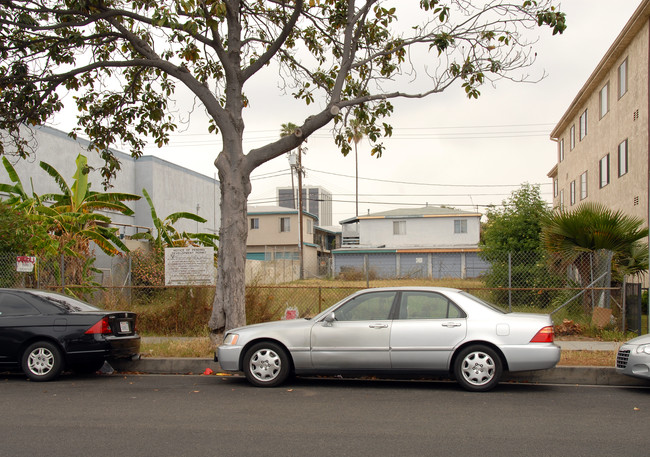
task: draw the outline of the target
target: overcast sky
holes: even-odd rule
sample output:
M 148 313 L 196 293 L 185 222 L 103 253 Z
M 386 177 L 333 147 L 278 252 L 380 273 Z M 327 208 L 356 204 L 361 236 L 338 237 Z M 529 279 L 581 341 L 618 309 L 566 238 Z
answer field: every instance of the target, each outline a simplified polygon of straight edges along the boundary
M 586 80 L 639 4 L 641 0 L 565 0 L 560 3 L 562 11 L 567 13 L 568 28 L 562 36 L 535 30 L 537 61 L 528 71 L 534 78 L 546 72 L 547 76 L 541 82 L 516 84 L 506 81 L 484 86 L 479 100 L 468 100 L 460 87 L 451 88 L 447 93 L 422 100 L 398 101 L 390 121 L 394 128 L 393 137 L 385 141 L 386 151 L 381 159 L 371 158 L 369 142 L 363 139 L 359 145 L 359 213 L 378 212 L 398 208 L 431 205 L 450 205 L 460 209 L 485 211 L 485 205 L 499 204 L 525 182 L 541 184 L 542 196 L 551 202 L 551 181 L 546 175 L 556 162 L 556 144 L 549 139 L 549 134 Z M 333 224 L 355 215 L 355 175 L 354 152 L 344 158 L 336 149 L 328 126 L 309 139 L 303 165 L 307 170 L 303 184 L 325 187 L 333 194 Z M 250 149 L 277 139 L 282 122 L 301 124 L 304 117 L 291 97 L 268 98 L 266 94 L 277 93 L 277 82 L 271 80 L 267 85 L 247 89 L 247 95 L 257 110 L 246 118 L 245 149 Z M 213 163 L 221 147 L 205 131 L 203 123 L 193 118 L 190 125 L 174 135 L 170 146 L 147 148 L 145 152 L 212 177 L 217 176 Z M 280 157 L 258 168 L 253 175 L 253 190 L 249 200 L 249 206 L 274 205 L 276 188 L 292 185 L 287 157 Z M 62 122 L 52 126 L 62 128 L 67 124 Z

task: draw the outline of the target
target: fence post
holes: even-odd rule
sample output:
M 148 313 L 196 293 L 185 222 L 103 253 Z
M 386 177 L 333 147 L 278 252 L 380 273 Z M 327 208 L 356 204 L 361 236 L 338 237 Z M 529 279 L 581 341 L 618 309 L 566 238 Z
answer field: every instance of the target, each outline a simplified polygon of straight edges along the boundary
M 509 311 L 512 312 L 512 268 L 511 255 L 511 251 L 509 251 L 508 254 L 508 293 L 509 299 L 508 297 L 509 305 Z
M 62 252 L 60 259 L 60 279 L 61 293 L 64 293 L 65 287 L 65 262 L 64 255 Z
M 323 287 L 319 286 L 318 291 L 318 298 L 319 310 L 319 314 L 322 310 L 322 288 Z
M 366 278 L 366 288 L 369 288 L 369 261 L 368 254 L 364 254 L 364 267 Z
M 621 330 L 625 335 L 627 324 L 627 315 L 626 302 L 627 292 L 626 281 L 626 277 L 624 274 L 623 278 L 622 289 L 622 326 Z

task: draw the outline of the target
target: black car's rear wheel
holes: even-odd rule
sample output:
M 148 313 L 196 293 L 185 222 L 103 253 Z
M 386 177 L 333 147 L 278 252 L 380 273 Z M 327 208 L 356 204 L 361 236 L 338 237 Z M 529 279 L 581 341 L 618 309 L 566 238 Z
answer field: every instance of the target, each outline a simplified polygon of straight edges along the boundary
M 30 345 L 23 354 L 22 361 L 22 369 L 29 379 L 33 381 L 49 381 L 54 379 L 59 376 L 63 369 L 63 358 L 60 350 L 55 344 L 45 341 L 40 341 Z
M 243 363 L 243 370 L 248 381 L 252 384 L 259 387 L 272 387 L 280 385 L 286 380 L 290 373 L 291 369 L 291 363 L 285 350 L 280 346 L 271 342 L 263 342 L 253 345 L 246 353 Z
M 475 345 L 464 348 L 458 355 L 455 360 L 454 367 L 454 374 L 458 383 L 465 389 L 469 391 L 487 391 L 493 389 L 498 384 L 502 374 L 503 368 L 503 364 L 500 357 L 494 350 L 489 347 L 481 345 Z

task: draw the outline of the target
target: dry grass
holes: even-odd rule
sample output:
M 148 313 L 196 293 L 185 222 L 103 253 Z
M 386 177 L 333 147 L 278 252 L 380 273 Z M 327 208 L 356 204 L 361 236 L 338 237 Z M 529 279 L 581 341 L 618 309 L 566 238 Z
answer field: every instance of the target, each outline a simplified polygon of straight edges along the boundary
M 561 359 L 558 365 L 565 366 L 589 366 L 614 367 L 616 360 L 616 352 L 612 351 L 570 351 L 564 350 L 561 355 Z
M 208 337 L 203 338 L 171 339 L 166 341 L 154 342 L 142 342 L 141 347 L 141 353 L 143 357 L 161 358 L 166 357 L 208 358 L 214 357 L 214 350 Z

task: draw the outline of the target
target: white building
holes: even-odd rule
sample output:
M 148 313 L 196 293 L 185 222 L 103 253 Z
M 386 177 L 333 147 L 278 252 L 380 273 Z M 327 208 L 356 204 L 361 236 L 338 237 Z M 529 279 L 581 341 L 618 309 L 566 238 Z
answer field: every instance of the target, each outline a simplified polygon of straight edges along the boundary
M 219 181 L 153 156 L 146 156 L 136 159 L 129 155 L 112 149 L 121 167 L 107 192 L 118 192 L 135 194 L 142 197 L 142 188 L 146 189 L 152 199 L 158 217 L 163 219 L 169 214 L 182 211 L 195 213 L 206 219 L 205 224 L 187 220 L 180 220 L 173 225 L 180 231 L 211 233 L 218 233 L 220 222 L 220 200 Z M 27 159 L 10 159 L 27 193 L 31 195 L 32 189 L 39 195 L 50 193 L 60 193 L 59 185 L 38 165 L 42 161 L 48 163 L 57 170 L 68 184 L 72 186 L 78 153 L 86 156 L 90 167 L 99 168 L 104 163 L 96 152 L 88 151 L 89 141 L 81 139 L 75 140 L 63 132 L 49 127 L 33 128 L 32 144 L 35 152 Z M 136 213 L 132 216 L 126 216 L 120 213 L 108 214 L 116 225 L 120 227 L 121 234 L 128 236 L 140 231 L 153 228 L 151 210 L 143 197 L 140 201 L 127 203 Z M 90 171 L 89 178 L 93 190 L 103 191 L 102 178 L 97 170 Z M 4 167 L 0 167 L 0 182 L 10 184 L 10 180 Z
M 448 208 L 428 206 L 421 208 L 399 209 L 356 217 L 341 221 L 343 242 L 342 248 L 333 251 L 335 274 L 340 274 L 348 269 L 370 272 L 379 277 L 417 277 L 440 278 L 446 277 L 463 278 L 477 276 L 487 268 L 486 264 L 478 258 L 481 214 Z

